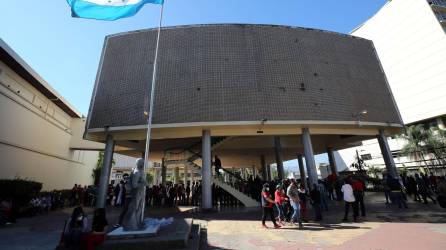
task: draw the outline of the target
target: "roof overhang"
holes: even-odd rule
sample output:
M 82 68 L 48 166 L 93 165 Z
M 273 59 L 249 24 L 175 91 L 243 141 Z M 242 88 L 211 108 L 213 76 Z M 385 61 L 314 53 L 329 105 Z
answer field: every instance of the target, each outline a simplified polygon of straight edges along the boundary
M 3 62 L 21 77 L 40 92 L 46 97 L 51 100 L 54 104 L 60 108 L 69 115 L 74 118 L 78 118 L 82 117 L 81 113 L 79 112 L 73 107 L 58 93 L 39 75 L 11 48 L 0 38 L 0 60 Z

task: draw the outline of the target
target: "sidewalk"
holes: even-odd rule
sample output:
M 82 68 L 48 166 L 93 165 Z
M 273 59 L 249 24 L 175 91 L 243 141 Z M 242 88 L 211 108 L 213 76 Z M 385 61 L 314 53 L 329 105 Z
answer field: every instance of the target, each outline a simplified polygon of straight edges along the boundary
M 342 223 L 343 211 L 343 203 L 333 202 L 330 206 L 330 211 L 323 213 L 324 220 L 320 223 L 304 223 L 304 230 L 299 230 L 294 226 L 286 226 L 280 229 L 261 229 L 261 212 L 259 208 L 246 209 L 240 208 L 223 208 L 219 211 L 206 213 L 196 212 L 193 207 L 166 208 L 149 208 L 146 215 L 158 218 L 162 217 L 191 218 L 202 225 L 202 249 L 254 249 L 258 250 L 269 249 L 348 249 L 356 250 L 367 249 L 420 249 L 424 250 L 435 249 L 446 249 L 446 210 L 432 204 L 426 205 L 418 203 L 410 202 L 409 209 L 400 209 L 386 205 L 382 194 L 367 193 L 366 198 L 367 218 L 359 218 L 359 223 Z M 41 215 L 30 218 L 22 218 L 13 226 L 0 228 L 0 249 L 17 250 L 54 249 L 59 239 L 65 220 L 70 216 L 72 208 L 60 211 L 52 212 L 46 215 Z M 120 208 L 107 208 L 107 218 L 111 226 L 116 223 L 120 212 Z M 86 213 L 91 216 L 92 208 L 85 208 Z M 312 218 L 312 211 L 309 211 L 309 217 Z M 267 225 L 273 225 L 267 221 Z
M 330 211 L 323 213 L 324 220 L 320 223 L 304 223 L 304 230 L 298 230 L 296 226 L 285 226 L 280 229 L 265 229 L 261 227 L 261 211 L 242 211 L 235 213 L 201 216 L 207 228 L 207 240 L 204 244 L 204 249 L 254 249 L 258 250 L 271 249 L 349 249 L 357 250 L 364 249 L 446 249 L 446 210 L 436 206 L 410 202 L 409 209 L 398 209 L 385 204 L 384 197 L 380 194 L 368 193 L 366 199 L 367 217 L 359 219 L 359 223 L 342 223 L 343 213 L 343 202 L 333 202 L 330 207 Z M 272 223 L 267 221 L 267 225 L 271 227 Z M 310 210 L 309 217 L 314 217 Z

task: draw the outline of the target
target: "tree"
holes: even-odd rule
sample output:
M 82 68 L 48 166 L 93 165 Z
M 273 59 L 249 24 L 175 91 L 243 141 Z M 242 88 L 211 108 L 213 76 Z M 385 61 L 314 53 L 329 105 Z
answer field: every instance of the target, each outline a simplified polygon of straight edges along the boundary
M 153 173 L 149 173 L 151 172 L 147 173 L 146 172 L 146 177 L 147 183 L 153 183 L 154 179 L 154 177 Z
M 102 169 L 104 158 L 104 152 L 102 151 L 100 152 L 99 152 L 97 161 L 96 166 L 92 171 L 92 175 L 91 175 L 93 179 L 93 182 L 95 186 L 99 184 L 100 176 Z M 113 158 L 112 161 L 112 167 L 115 163 L 114 159 Z
M 422 124 L 414 125 L 405 128 L 405 133 L 399 136 L 406 141 L 406 145 L 401 150 L 402 154 L 407 156 L 411 159 L 418 160 L 422 160 L 425 164 L 426 168 L 429 168 L 426 160 L 423 146 L 428 136 Z
M 446 131 L 442 130 L 434 129 L 432 129 L 427 131 L 427 137 L 425 142 L 428 150 L 433 154 L 437 162 L 438 163 L 444 166 L 446 162 Z
M 383 172 L 381 171 L 383 170 L 375 166 L 369 166 L 367 170 L 366 170 L 368 175 L 369 175 L 374 178 L 377 178 L 379 173 Z
M 424 129 L 423 124 L 419 124 L 406 127 L 406 132 L 400 137 L 408 142 L 401 151 L 403 154 L 409 156 L 409 158 L 423 161 L 428 171 L 429 171 L 426 155 L 432 154 L 432 158 L 442 165 L 445 165 L 446 161 L 446 131 L 432 128 L 433 129 Z

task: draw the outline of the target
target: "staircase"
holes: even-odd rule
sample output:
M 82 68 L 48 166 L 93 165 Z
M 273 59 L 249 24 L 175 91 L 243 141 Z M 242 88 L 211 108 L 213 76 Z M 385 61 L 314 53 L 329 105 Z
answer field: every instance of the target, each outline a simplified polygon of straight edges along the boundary
M 245 207 L 260 207 L 260 203 L 243 193 L 234 188 L 218 179 L 219 178 L 214 177 L 213 180 L 214 184 L 215 184 L 220 187 L 242 203 Z
M 164 162 L 165 165 L 181 164 L 192 168 L 197 171 L 201 174 L 202 167 L 194 162 L 201 158 L 201 153 L 193 151 L 202 143 L 198 143 L 193 145 L 187 149 L 174 149 L 166 150 L 165 155 L 166 158 Z M 235 198 L 241 202 L 244 206 L 249 207 L 256 207 L 260 206 L 259 202 L 258 202 L 250 197 L 234 188 L 230 185 L 214 177 L 212 182 L 217 185 L 230 194 Z M 211 151 L 216 149 L 229 140 L 233 137 L 214 137 L 211 141 Z M 244 182 L 245 180 L 229 171 L 223 168 L 222 169 L 224 172 L 239 180 Z

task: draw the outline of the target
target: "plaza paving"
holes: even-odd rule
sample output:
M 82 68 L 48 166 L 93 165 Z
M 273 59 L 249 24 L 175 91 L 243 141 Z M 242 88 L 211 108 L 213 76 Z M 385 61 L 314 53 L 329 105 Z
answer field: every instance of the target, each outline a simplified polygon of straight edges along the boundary
M 299 230 L 294 226 L 286 226 L 280 229 L 265 229 L 261 227 L 260 217 L 262 213 L 257 209 L 224 208 L 220 211 L 201 213 L 190 207 L 152 209 L 148 211 L 148 216 L 157 217 L 173 216 L 177 218 L 193 217 L 195 222 L 200 223 L 203 229 L 202 236 L 201 249 L 356 249 L 446 249 L 446 210 L 432 204 L 428 205 L 410 202 L 409 209 L 398 209 L 385 204 L 381 195 L 373 194 L 367 194 L 367 203 L 368 213 L 366 218 L 361 218 L 358 223 L 341 223 L 342 215 L 342 203 L 332 203 L 328 212 L 324 213 L 324 219 L 322 223 L 304 223 L 304 230 Z M 72 209 L 67 209 L 44 215 L 22 219 L 16 224 L 10 227 L 0 228 L 0 249 L 53 249 L 57 243 L 65 220 L 69 215 Z M 111 224 L 116 222 L 119 210 L 113 208 L 108 211 L 109 220 Z M 91 214 L 91 209 L 86 210 Z

